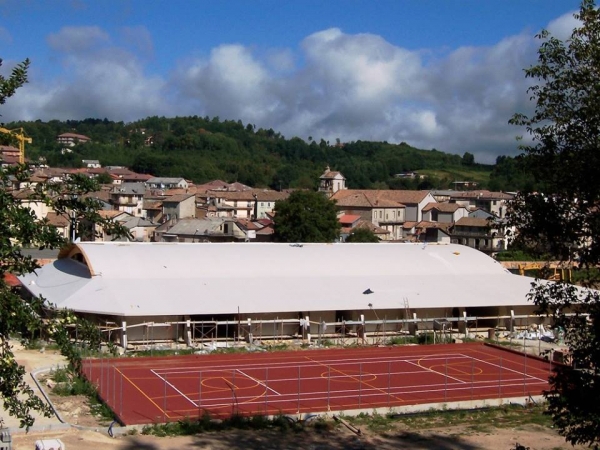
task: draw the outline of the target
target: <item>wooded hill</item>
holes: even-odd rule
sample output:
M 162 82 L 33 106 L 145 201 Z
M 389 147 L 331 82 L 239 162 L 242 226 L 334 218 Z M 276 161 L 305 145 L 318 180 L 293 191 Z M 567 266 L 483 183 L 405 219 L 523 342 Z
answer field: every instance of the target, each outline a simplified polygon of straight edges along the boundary
M 81 167 L 83 159 L 99 160 L 103 166 L 113 165 L 126 166 L 137 172 L 163 176 L 180 176 L 198 183 L 219 179 L 230 182 L 237 181 L 255 187 L 269 187 L 274 189 L 297 188 L 314 188 L 327 165 L 345 175 L 349 188 L 405 189 L 439 189 L 454 188 L 453 181 L 476 181 L 479 187 L 494 190 L 512 191 L 533 185 L 532 177 L 528 175 L 520 158 L 499 157 L 496 165 L 477 164 L 469 152 L 461 156 L 434 150 L 419 150 L 406 143 L 392 144 L 385 142 L 356 141 L 346 143 L 338 139 L 333 143 L 308 137 L 307 141 L 296 137 L 288 139 L 272 129 L 267 130 L 237 121 L 195 117 L 151 117 L 131 123 L 94 119 L 59 121 L 14 122 L 4 125 L 10 129 L 22 127 L 34 141 L 26 147 L 26 157 L 33 162 L 43 156 L 50 167 Z M 70 148 L 72 152 L 65 152 L 56 139 L 58 135 L 66 132 L 86 135 L 93 141 Z M 396 175 L 407 172 L 417 172 L 427 178 L 401 178 Z M 0 143 L 8 144 L 8 136 L 0 136 Z

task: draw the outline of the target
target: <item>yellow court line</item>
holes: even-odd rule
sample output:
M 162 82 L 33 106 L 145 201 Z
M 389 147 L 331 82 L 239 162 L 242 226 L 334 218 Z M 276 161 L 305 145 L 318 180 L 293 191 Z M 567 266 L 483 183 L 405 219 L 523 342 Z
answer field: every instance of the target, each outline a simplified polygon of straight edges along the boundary
M 158 409 L 162 412 L 165 417 L 172 418 L 151 398 L 140 388 L 134 383 L 122 372 L 117 368 L 115 366 L 115 370 L 124 378 L 136 389 L 145 397 Z
M 337 372 L 347 377 L 352 378 L 360 383 L 364 384 L 375 390 L 377 390 L 391 397 L 392 397 L 401 402 L 405 402 L 402 398 L 392 395 L 387 391 L 378 387 L 372 385 L 367 382 L 365 382 L 359 378 L 356 377 L 349 374 L 345 373 L 339 369 L 333 368 L 329 365 L 324 364 L 320 362 L 309 357 L 305 356 L 306 359 L 312 362 L 327 368 L 331 370 L 332 369 Z

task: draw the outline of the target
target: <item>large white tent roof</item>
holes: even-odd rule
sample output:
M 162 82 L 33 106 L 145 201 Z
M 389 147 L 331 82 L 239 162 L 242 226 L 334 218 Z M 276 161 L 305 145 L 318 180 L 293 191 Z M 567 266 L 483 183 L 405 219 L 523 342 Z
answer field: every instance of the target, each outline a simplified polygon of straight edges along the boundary
M 435 308 L 528 305 L 527 295 L 531 288 L 531 278 L 511 274 L 492 258 L 469 247 L 452 244 L 297 244 L 249 243 L 200 244 L 196 243 L 101 243 L 84 242 L 63 250 L 56 261 L 20 278 L 24 286 L 34 295 L 41 295 L 54 305 L 80 312 L 126 316 L 199 315 L 269 313 L 357 310 L 376 309 L 403 309 L 406 298 L 411 308 Z

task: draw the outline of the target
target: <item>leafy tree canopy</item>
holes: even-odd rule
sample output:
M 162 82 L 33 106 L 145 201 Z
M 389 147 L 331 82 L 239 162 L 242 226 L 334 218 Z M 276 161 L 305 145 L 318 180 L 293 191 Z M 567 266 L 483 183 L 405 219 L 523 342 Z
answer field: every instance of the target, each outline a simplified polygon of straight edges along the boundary
M 351 243 L 375 243 L 380 242 L 379 239 L 369 228 L 360 227 L 353 230 L 350 234 L 346 240 L 346 242 Z
M 600 160 L 600 13 L 593 0 L 584 0 L 576 17 L 581 23 L 564 43 L 544 31 L 539 36 L 538 64 L 526 69 L 526 76 L 535 81 L 529 92 L 535 103 L 535 112 L 530 116 L 516 113 L 511 122 L 526 129 L 532 140 L 531 145 L 523 145 L 524 160 L 540 190 L 522 193 L 513 204 L 509 223 L 518 227 L 517 242 L 566 263 L 577 261 L 584 276 L 583 287 L 599 287 L 600 277 L 597 268 L 600 263 L 600 180 L 597 173 Z M 600 372 L 600 299 L 598 291 L 578 289 L 567 283 L 547 284 L 537 281 L 530 296 L 542 313 L 552 314 L 557 325 L 565 330 L 565 342 L 569 347 L 574 367 L 558 367 L 551 378 L 551 391 L 546 395 L 550 412 L 559 431 L 571 444 L 587 444 L 595 448 L 600 446 Z
M 0 167 L 0 399 L 7 413 L 19 418 L 21 426 L 29 428 L 34 423 L 33 410 L 51 416 L 51 410 L 32 390 L 24 379 L 25 369 L 15 361 L 10 339 L 20 335 L 25 341 L 41 331 L 56 341 L 74 370 L 80 369 L 81 360 L 78 349 L 73 347 L 67 326 L 78 326 L 80 339 L 95 347 L 99 345 L 99 331 L 81 319 L 76 318 L 68 311 L 56 310 L 39 297 L 26 301 L 6 281 L 6 274 L 18 275 L 34 271 L 38 266 L 37 261 L 23 253 L 24 247 L 58 248 L 66 244 L 66 240 L 45 220 L 40 220 L 31 209 L 22 205 L 20 200 L 14 196 L 12 187 L 29 180 L 30 175 L 24 165 L 10 168 Z M 76 218 L 79 223 L 95 223 L 107 228 L 107 232 L 120 236 L 127 232 L 120 226 L 101 218 L 98 212 L 101 206 L 98 201 L 83 195 L 99 188 L 94 181 L 82 176 L 74 176 L 64 183 L 40 183 L 33 187 L 29 196 L 30 201 L 45 204 L 59 215 Z M 0 78 L 0 105 L 27 81 L 28 60 L 16 67 L 9 79 Z
M 327 199 L 323 194 L 312 191 L 300 190 L 291 193 L 288 199 L 277 203 L 274 221 L 275 239 L 280 242 L 309 243 L 329 243 L 338 239 L 341 225 L 337 218 L 335 203 Z
M 51 167 L 76 167 L 85 159 L 98 159 L 103 166 L 116 165 L 129 167 L 138 172 L 160 176 L 182 176 L 197 183 L 220 179 L 229 182 L 237 181 L 250 185 L 275 189 L 305 188 L 314 189 L 327 165 L 345 174 L 349 188 L 366 189 L 384 185 L 394 189 L 398 186 L 397 175 L 405 172 L 418 171 L 422 172 L 444 170 L 448 177 L 427 175 L 430 186 L 442 189 L 451 188 L 453 180 L 476 180 L 481 188 L 485 188 L 493 166 L 475 163 L 466 165 L 461 156 L 435 151 L 417 149 L 405 143 L 395 144 L 384 142 L 358 141 L 332 144 L 322 139 L 305 141 L 298 137 L 286 138 L 273 130 L 257 129 L 237 121 L 195 116 L 174 118 L 150 117 L 128 124 L 101 119 L 58 121 L 15 122 L 6 125 L 9 129 L 23 127 L 27 135 L 33 138 L 33 144 L 28 145 L 27 155 L 32 161 L 42 156 Z M 74 146 L 71 153 L 62 152 L 62 146 L 56 142 L 56 136 L 65 132 L 75 132 L 91 137 L 91 142 Z M 495 182 L 499 190 L 518 190 L 520 186 L 512 184 L 505 178 L 499 176 Z M 417 190 L 417 183 L 409 183 L 408 188 Z M 514 178 L 511 182 L 519 182 L 521 178 Z

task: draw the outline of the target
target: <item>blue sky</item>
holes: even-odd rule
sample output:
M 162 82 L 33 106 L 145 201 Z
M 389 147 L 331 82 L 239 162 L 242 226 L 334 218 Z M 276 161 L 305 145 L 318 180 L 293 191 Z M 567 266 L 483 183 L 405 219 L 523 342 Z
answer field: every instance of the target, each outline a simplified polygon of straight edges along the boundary
M 6 75 L 15 62 L 31 58 L 30 83 L 0 107 L 3 121 L 99 118 L 130 122 L 149 116 L 217 116 L 280 131 L 284 136 L 347 141 L 372 140 L 408 143 L 417 147 L 461 154 L 471 151 L 479 162 L 494 162 L 497 156 L 518 154 L 515 138 L 519 130 L 506 124 L 513 112 L 530 112 L 523 69 L 534 63 L 539 42 L 533 36 L 544 27 L 563 40 L 576 24 L 572 16 L 580 4 L 574 0 L 319 0 L 193 0 L 0 0 L 0 57 L 5 61 L 0 73 Z

